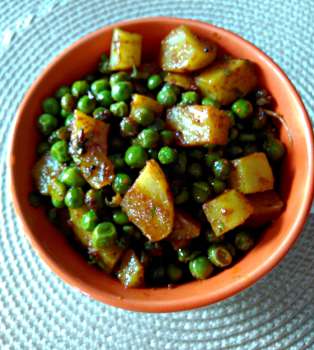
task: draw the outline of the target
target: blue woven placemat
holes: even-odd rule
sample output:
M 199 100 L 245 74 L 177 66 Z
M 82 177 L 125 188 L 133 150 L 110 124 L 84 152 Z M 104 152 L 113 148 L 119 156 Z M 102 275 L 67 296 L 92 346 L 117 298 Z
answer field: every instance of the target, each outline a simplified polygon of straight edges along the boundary
M 287 73 L 300 92 L 311 116 L 314 116 L 314 13 L 312 0 L 291 0 L 287 2 L 279 0 L 266 0 L 258 2 L 247 0 L 198 1 L 188 0 L 116 1 L 96 0 L 92 1 L 74 0 L 3 0 L 0 9 L 0 223 L 0 350 L 15 349 L 107 349 L 158 349 L 202 350 L 211 349 L 257 350 L 266 349 L 314 349 L 314 242 L 313 237 L 314 217 L 310 218 L 302 235 L 296 245 L 280 265 L 265 278 L 249 289 L 230 299 L 215 305 L 194 311 L 166 314 L 140 314 L 113 308 L 94 301 L 68 286 L 53 274 L 39 259 L 26 240 L 14 213 L 8 194 L 8 176 L 6 162 L 8 137 L 17 107 L 30 84 L 51 59 L 79 37 L 110 23 L 120 20 L 142 16 L 161 15 L 196 18 L 230 29 L 256 44 L 274 59 Z

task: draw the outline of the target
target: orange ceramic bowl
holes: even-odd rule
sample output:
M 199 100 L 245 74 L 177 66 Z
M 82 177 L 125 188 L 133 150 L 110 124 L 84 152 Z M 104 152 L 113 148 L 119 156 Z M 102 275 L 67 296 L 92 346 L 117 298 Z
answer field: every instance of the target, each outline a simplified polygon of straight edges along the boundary
M 310 209 L 313 193 L 314 170 L 313 165 L 313 136 L 310 121 L 302 102 L 294 87 L 279 67 L 259 49 L 233 33 L 206 23 L 184 19 L 157 17 L 122 22 L 104 28 L 81 39 L 58 56 L 44 71 L 34 83 L 26 95 L 17 113 L 10 156 L 10 164 L 13 201 L 17 213 L 24 225 L 25 232 L 34 248 L 51 269 L 65 281 L 82 292 L 102 302 L 130 310 L 152 312 L 164 312 L 184 310 L 203 306 L 220 301 L 237 293 L 250 286 L 276 266 L 289 250 L 301 232 Z M 28 202 L 28 195 L 32 188 L 31 170 L 34 164 L 38 139 L 36 120 L 41 111 L 41 101 L 52 94 L 61 84 L 68 84 L 94 70 L 102 52 L 109 52 L 111 37 L 113 28 L 118 27 L 143 35 L 144 58 L 156 57 L 161 39 L 165 37 L 169 31 L 181 24 L 186 24 L 201 37 L 211 39 L 233 56 L 248 59 L 256 63 L 259 68 L 262 85 L 267 88 L 274 97 L 277 104 L 276 110 L 284 116 L 292 136 L 291 143 L 283 129 L 281 136 L 287 147 L 287 155 L 284 162 L 281 183 L 281 193 L 286 205 L 284 212 L 264 233 L 256 247 L 234 266 L 207 280 L 187 283 L 171 289 L 165 288 L 143 289 L 125 289 L 120 283 L 94 267 L 89 265 L 77 251 L 73 249 L 64 236 L 50 224 L 42 210 L 31 207 Z

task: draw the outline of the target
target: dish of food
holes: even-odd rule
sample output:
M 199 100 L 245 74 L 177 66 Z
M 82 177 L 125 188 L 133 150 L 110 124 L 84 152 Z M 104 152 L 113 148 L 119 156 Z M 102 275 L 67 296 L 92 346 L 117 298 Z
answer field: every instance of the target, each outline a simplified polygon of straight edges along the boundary
M 216 44 L 199 38 L 186 26 L 179 26 L 170 32 L 161 43 L 160 56 L 155 62 L 141 62 L 142 40 L 141 35 L 116 28 L 113 32 L 110 56 L 102 55 L 97 71 L 67 86 L 61 86 L 53 97 L 48 97 L 42 102 L 43 112 L 38 118 L 38 126 L 43 141 L 37 146 L 38 160 L 33 169 L 35 191 L 30 194 L 30 201 L 35 206 L 44 206 L 50 218 L 86 256 L 88 260 L 114 276 L 126 287 L 144 287 L 179 284 L 195 279 L 207 279 L 235 263 L 253 248 L 265 226 L 279 215 L 284 205 L 276 190 L 280 181 L 280 163 L 286 151 L 278 136 L 278 124 L 284 120 L 272 110 L 274 100 L 260 85 L 256 66 L 248 60 L 226 56 Z

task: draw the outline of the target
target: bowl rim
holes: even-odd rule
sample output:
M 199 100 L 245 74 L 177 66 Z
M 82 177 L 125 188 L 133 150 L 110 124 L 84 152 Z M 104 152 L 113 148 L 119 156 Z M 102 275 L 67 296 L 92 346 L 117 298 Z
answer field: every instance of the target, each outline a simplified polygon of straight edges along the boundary
M 150 16 L 116 22 L 98 29 L 80 38 L 59 53 L 40 73 L 27 90 L 18 108 L 12 128 L 8 157 L 8 164 L 12 203 L 26 235 L 32 246 L 39 256 L 54 273 L 67 283 L 84 294 L 104 303 L 132 311 L 149 312 L 166 312 L 186 310 L 206 306 L 232 296 L 249 287 L 273 269 L 284 257 L 300 235 L 311 208 L 314 191 L 314 162 L 313 158 L 314 150 L 314 145 L 311 121 L 299 94 L 290 80 L 284 72 L 267 54 L 250 42 L 239 35 L 229 30 L 200 20 L 167 16 Z M 310 191 L 305 194 L 306 198 L 302 210 L 293 224 L 288 238 L 282 241 L 270 258 L 260 265 L 253 274 L 244 279 L 238 280 L 236 285 L 231 288 L 226 287 L 219 293 L 198 295 L 185 301 L 174 301 L 161 303 L 157 300 L 149 305 L 144 300 L 128 301 L 127 299 L 115 298 L 105 291 L 101 292 L 83 281 L 79 281 L 70 275 L 42 249 L 41 245 L 28 227 L 16 189 L 14 185 L 15 181 L 12 166 L 16 144 L 16 136 L 18 124 L 24 109 L 38 84 L 42 83 L 47 72 L 66 55 L 76 47 L 83 44 L 103 32 L 113 29 L 118 26 L 126 26 L 138 23 L 148 23 L 152 21 L 170 21 L 175 24 L 180 25 L 196 24 L 214 30 L 217 34 L 224 33 L 241 44 L 243 44 L 258 52 L 262 57 L 281 78 L 296 101 L 306 125 L 305 136 L 307 150 L 312 151 L 307 153 L 309 168 L 309 175 L 311 179 Z

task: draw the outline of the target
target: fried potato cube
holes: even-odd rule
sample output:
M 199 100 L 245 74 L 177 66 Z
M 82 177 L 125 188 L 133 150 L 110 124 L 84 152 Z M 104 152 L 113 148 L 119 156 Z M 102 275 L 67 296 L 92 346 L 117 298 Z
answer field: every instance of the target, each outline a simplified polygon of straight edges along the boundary
M 117 276 L 120 281 L 124 286 L 129 288 L 132 287 L 139 287 L 143 284 L 144 280 L 144 268 L 137 257 L 134 251 L 130 249 L 125 254 L 122 259 L 121 265 L 118 271 Z

